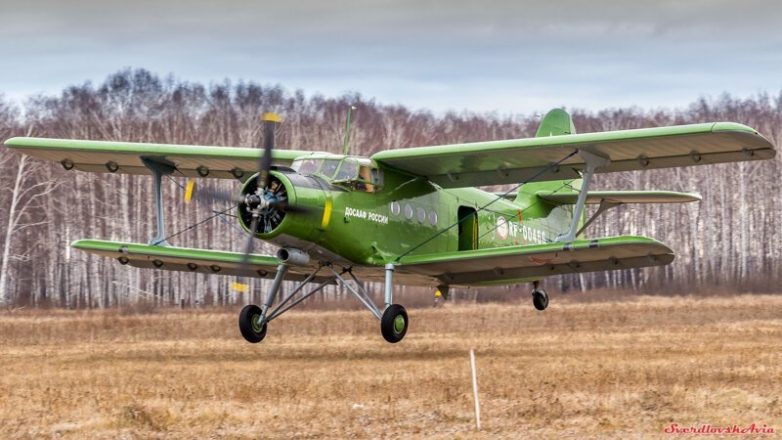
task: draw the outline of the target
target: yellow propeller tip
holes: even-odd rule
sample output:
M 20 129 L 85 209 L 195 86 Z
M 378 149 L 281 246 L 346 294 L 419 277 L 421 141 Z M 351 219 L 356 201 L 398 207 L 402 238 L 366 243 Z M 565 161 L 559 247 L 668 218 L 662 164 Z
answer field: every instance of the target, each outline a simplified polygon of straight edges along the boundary
M 243 283 L 235 282 L 231 284 L 231 286 L 233 290 L 238 292 L 241 293 L 247 293 L 249 290 L 249 285 Z
M 189 180 L 186 185 L 184 199 L 185 203 L 189 203 L 192 199 L 195 191 L 195 181 L 191 180 Z
M 261 119 L 264 121 L 274 122 L 278 123 L 282 122 L 282 117 L 276 113 L 272 112 L 267 112 L 263 114 Z

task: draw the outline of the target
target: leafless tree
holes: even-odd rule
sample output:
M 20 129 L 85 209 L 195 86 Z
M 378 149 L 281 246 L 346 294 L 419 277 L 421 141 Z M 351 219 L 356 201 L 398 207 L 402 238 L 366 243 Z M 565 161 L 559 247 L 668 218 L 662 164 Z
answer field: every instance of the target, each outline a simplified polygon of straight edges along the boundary
M 306 96 L 303 92 L 249 82 L 204 85 L 157 77 L 146 70 L 119 70 L 98 85 L 87 83 L 66 88 L 59 96 L 38 96 L 25 103 L 24 118 L 0 97 L 0 140 L 25 133 L 22 127 L 35 127 L 35 136 L 209 145 L 256 146 L 260 139 L 258 113 L 271 109 L 286 115 L 277 143 L 283 148 L 341 151 L 345 112 L 349 105 L 356 105 L 350 145 L 352 153 L 368 155 L 384 149 L 483 140 L 519 138 L 534 135 L 540 116 L 481 114 L 468 112 L 437 114 L 396 105 L 384 105 L 355 93 L 336 97 Z M 146 177 L 65 172 L 59 167 L 30 160 L 3 150 L 0 160 L 0 203 L 10 208 L 0 212 L 2 259 L 0 266 L 0 297 L 12 303 L 39 305 L 50 304 L 68 307 L 112 307 L 141 300 L 158 304 L 231 304 L 251 300 L 231 292 L 228 278 L 178 273 L 152 272 L 119 266 L 108 260 L 72 251 L 68 245 L 74 239 L 93 237 L 142 241 L 152 234 L 150 183 Z M 610 211 L 592 226 L 589 235 L 643 234 L 670 244 L 679 256 L 668 267 L 559 277 L 548 282 L 565 291 L 605 287 L 667 293 L 716 288 L 747 291 L 774 290 L 781 279 L 778 218 L 782 218 L 778 181 L 779 159 L 762 162 L 600 175 L 594 186 L 606 189 L 659 189 L 702 192 L 704 202 L 684 205 L 626 206 Z M 702 99 L 677 112 L 623 108 L 595 111 L 571 110 L 579 133 L 722 120 L 745 123 L 758 129 L 778 146 L 782 140 L 782 93 L 739 99 L 726 95 L 714 100 Z M 232 218 L 219 218 L 176 237 L 176 245 L 237 250 L 244 237 Z M 169 228 L 173 233 L 212 214 L 212 207 L 185 205 L 181 201 L 183 178 L 175 176 L 164 187 Z M 254 281 L 255 302 L 267 281 Z M 218 181 L 203 184 L 232 188 L 232 182 Z

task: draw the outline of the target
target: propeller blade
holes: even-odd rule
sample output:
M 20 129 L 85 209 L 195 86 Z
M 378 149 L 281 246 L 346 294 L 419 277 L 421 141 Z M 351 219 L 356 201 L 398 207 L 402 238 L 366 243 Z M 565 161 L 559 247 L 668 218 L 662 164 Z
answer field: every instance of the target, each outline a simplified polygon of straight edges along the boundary
M 192 180 L 188 179 L 186 186 L 184 198 L 185 204 L 190 203 L 193 197 L 193 195 L 195 191 L 196 184 L 194 180 Z
M 253 250 L 254 241 L 256 232 L 260 221 L 260 216 L 254 216 L 252 220 L 249 228 L 251 232 L 248 234 L 243 251 L 241 263 L 241 269 L 243 270 L 248 268 L 250 256 Z
M 263 153 L 259 159 L 257 181 L 257 188 L 265 188 L 269 186 L 270 182 L 270 171 L 272 163 L 272 158 L 275 141 L 275 126 L 283 120 L 278 114 L 271 112 L 263 113 L 262 119 L 264 123 L 264 138 Z
M 251 232 L 247 236 L 244 246 L 239 269 L 242 272 L 246 271 L 249 267 L 250 257 L 253 251 L 253 247 L 255 238 L 255 232 L 258 228 L 260 216 L 255 215 L 252 220 L 249 228 Z M 233 290 L 241 293 L 245 293 L 249 292 L 249 283 L 240 282 L 241 276 L 232 285 Z
M 201 202 L 211 203 L 218 202 L 228 202 L 236 204 L 243 203 L 245 198 L 236 195 L 234 192 L 212 187 L 199 187 L 193 180 L 189 180 L 186 185 L 184 197 L 184 201 L 186 204 L 190 203 L 194 200 Z

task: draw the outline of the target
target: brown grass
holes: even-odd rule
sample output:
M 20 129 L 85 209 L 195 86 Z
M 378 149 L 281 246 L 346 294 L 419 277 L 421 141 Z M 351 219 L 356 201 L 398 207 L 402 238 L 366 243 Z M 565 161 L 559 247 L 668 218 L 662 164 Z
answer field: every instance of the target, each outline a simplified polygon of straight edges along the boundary
M 271 324 L 267 340 L 257 346 L 245 343 L 238 334 L 235 311 L 162 312 L 150 315 L 122 315 L 116 312 L 23 311 L 0 316 L 0 438 L 202 438 L 379 437 L 622 438 L 671 437 L 662 430 L 671 423 L 764 424 L 782 430 L 782 295 L 700 298 L 637 297 L 619 302 L 581 303 L 559 297 L 545 313 L 537 313 L 528 305 L 475 305 L 411 310 L 411 329 L 405 341 L 393 346 L 382 341 L 377 323 L 367 312 L 292 312 Z M 468 358 L 469 347 L 476 348 L 484 431 L 474 432 Z

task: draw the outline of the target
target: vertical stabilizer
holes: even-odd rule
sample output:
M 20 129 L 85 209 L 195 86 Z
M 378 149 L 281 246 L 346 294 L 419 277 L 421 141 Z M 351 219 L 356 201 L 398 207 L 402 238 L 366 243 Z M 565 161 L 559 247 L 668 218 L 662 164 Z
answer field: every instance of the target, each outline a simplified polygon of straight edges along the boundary
M 564 109 L 553 109 L 544 116 L 536 133 L 535 137 L 541 137 L 576 134 L 576 131 L 572 120 L 569 114 Z
M 559 181 L 530 182 L 521 186 L 514 203 L 526 208 L 524 214 L 532 218 L 547 218 L 552 228 L 552 233 L 560 234 L 568 232 L 568 225 L 572 218 L 572 207 L 557 207 L 553 204 L 547 203 L 537 196 L 537 192 L 546 191 L 571 191 L 581 187 L 581 179 L 564 182 Z M 543 137 L 576 134 L 573 122 L 569 114 L 564 109 L 553 109 L 543 117 L 536 133 L 536 137 Z M 554 228 L 553 224 L 559 226 Z

